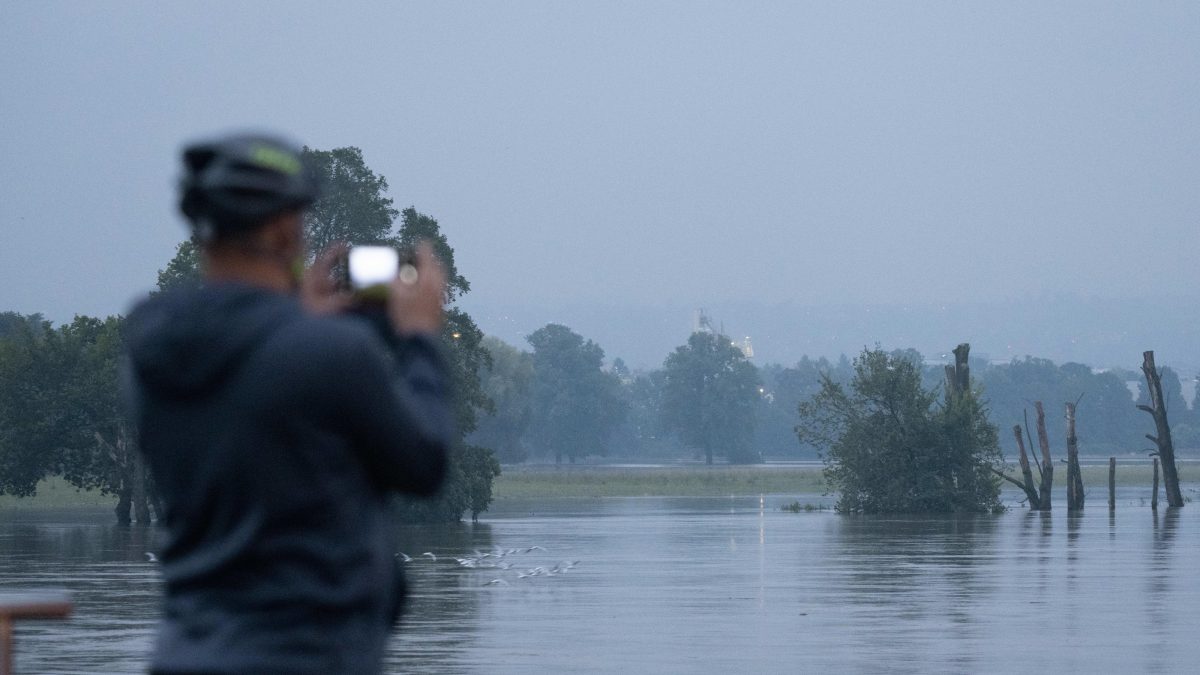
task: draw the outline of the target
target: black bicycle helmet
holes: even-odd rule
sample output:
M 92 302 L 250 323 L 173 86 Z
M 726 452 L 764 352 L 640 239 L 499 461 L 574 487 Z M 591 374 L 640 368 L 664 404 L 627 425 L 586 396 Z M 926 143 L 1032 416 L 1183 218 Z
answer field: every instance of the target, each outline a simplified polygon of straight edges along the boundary
M 180 208 L 202 241 L 218 235 L 251 229 L 276 214 L 307 207 L 320 195 L 316 177 L 303 159 L 300 148 L 283 139 L 267 135 L 240 134 L 226 136 L 189 145 L 183 151 L 184 174 L 180 184 Z

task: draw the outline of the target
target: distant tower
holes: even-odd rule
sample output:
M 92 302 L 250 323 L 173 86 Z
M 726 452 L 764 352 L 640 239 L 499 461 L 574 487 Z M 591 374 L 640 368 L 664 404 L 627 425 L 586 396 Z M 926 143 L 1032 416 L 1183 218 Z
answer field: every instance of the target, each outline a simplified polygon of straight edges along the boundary
M 744 340 L 740 344 L 736 343 L 735 344 L 742 352 L 747 359 L 752 359 L 754 356 L 754 351 L 750 336 L 745 336 Z
M 711 319 L 703 309 L 697 309 L 693 314 L 692 333 L 700 333 L 715 334 Z

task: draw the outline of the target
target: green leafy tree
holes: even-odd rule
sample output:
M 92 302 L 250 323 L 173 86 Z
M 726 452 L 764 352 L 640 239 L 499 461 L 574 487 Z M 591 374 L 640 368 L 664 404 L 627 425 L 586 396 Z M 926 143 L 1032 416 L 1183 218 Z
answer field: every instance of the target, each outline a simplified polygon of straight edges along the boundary
M 423 500 L 402 499 L 402 516 L 408 520 L 431 521 L 451 521 L 460 519 L 464 511 L 471 511 L 473 520 L 492 503 L 492 482 L 501 470 L 490 449 L 465 443 L 465 438 L 476 429 L 480 412 L 490 413 L 494 406 L 484 390 L 480 376 L 491 364 L 491 358 L 483 344 L 484 336 L 468 313 L 453 305 L 448 307 L 442 336 L 450 367 L 456 420 L 460 434 L 460 444 L 451 454 L 448 478 L 442 491 L 434 498 Z M 447 273 L 447 301 L 452 302 L 470 289 L 469 283 L 457 270 L 453 250 L 435 219 L 410 208 L 404 210 L 399 232 L 389 240 L 393 245 L 408 246 L 420 241 L 429 241 Z
M 775 364 L 768 364 L 760 369 L 760 377 L 763 383 L 763 394 L 756 408 L 755 445 L 766 455 L 781 457 L 816 457 L 816 449 L 809 444 L 798 442 L 795 428 L 797 421 L 797 405 L 821 391 L 822 374 L 829 374 L 835 381 L 848 382 L 853 374 L 848 361 L 843 362 L 844 369 L 839 369 L 837 364 L 824 358 L 814 359 L 805 356 L 793 366 L 785 367 Z
M 55 329 L 40 319 L 16 324 L 0 343 L 0 491 L 26 496 L 34 494 L 38 480 L 50 474 L 60 475 L 77 488 L 94 489 L 118 496 L 117 517 L 122 523 L 131 521 L 130 507 L 136 507 L 139 522 L 148 522 L 151 490 L 118 399 L 117 373 L 121 347 L 121 318 L 114 316 L 102 319 L 78 315 L 72 322 Z
M 452 302 L 471 289 L 469 283 L 457 270 L 453 251 L 435 219 L 411 207 L 401 212 L 394 208 L 387 180 L 367 167 L 360 148 L 344 147 L 326 151 L 304 148 L 304 156 L 318 174 L 323 194 L 305 215 L 305 229 L 311 255 L 337 242 L 365 245 L 380 244 L 407 247 L 428 239 L 448 273 L 447 302 Z M 479 412 L 490 412 L 492 405 L 480 383 L 479 373 L 489 366 L 489 354 L 482 344 L 483 334 L 468 313 L 453 305 L 447 308 L 443 337 L 455 395 L 454 410 L 460 432 L 465 436 L 475 429 Z M 445 490 L 430 500 L 405 500 L 401 512 L 406 519 L 429 521 L 458 520 L 466 509 L 477 515 L 491 500 L 492 466 L 499 466 L 482 455 L 487 449 L 464 446 L 454 450 Z M 198 254 L 191 240 L 180 243 L 175 257 L 159 275 L 159 286 L 162 291 L 199 279 Z M 402 216 L 398 229 L 395 221 Z
M 527 458 L 528 450 L 525 439 L 532 417 L 533 364 L 531 355 L 493 337 L 484 337 L 483 345 L 490 357 L 490 365 L 480 371 L 479 377 L 484 393 L 492 403 L 492 411 L 479 417 L 476 430 L 469 438 L 469 442 L 494 449 L 500 461 L 508 463 L 522 462 Z
M 677 348 L 664 362 L 665 383 L 662 407 L 664 427 L 674 431 L 685 444 L 703 453 L 707 464 L 712 464 L 714 454 L 722 454 L 732 463 L 751 463 L 761 461 L 761 454 L 754 448 L 755 408 L 761 396 L 758 372 L 742 353 L 727 337 L 715 333 L 697 332 L 690 336 L 687 344 Z
M 470 291 L 470 283 L 458 271 L 455 262 L 453 249 L 449 245 L 446 237 L 441 231 L 437 220 L 425 214 L 419 213 L 411 206 L 401 211 L 401 227 L 396 243 L 402 247 L 411 248 L 423 241 L 429 243 L 444 267 L 447 280 L 447 302 L 451 302 Z
M 608 439 L 627 414 L 619 395 L 619 382 L 616 376 L 602 370 L 604 352 L 600 346 L 559 324 L 548 324 L 528 336 L 527 340 L 533 348 L 533 414 L 530 435 L 535 447 L 544 453 L 553 454 L 557 464 L 566 456 L 570 462 L 589 455 L 601 455 L 606 452 Z
M 974 370 L 987 394 L 988 403 L 993 419 L 1006 427 L 1025 422 L 1026 411 L 1032 409 L 1031 401 L 1043 401 L 1047 410 L 1047 430 L 1051 439 L 1060 449 L 1065 446 L 1066 422 L 1061 412 L 1065 402 L 1079 401 L 1077 412 L 1080 453 L 1112 455 L 1138 451 L 1146 447 L 1143 417 L 1136 409 L 1125 379 L 1134 380 L 1142 373 L 1096 372 L 1086 365 L 1075 363 L 1056 364 L 1048 359 L 1025 357 L 1006 364 Z M 1015 442 L 1010 434 L 1003 434 L 1000 445 L 1012 456 L 1016 453 Z M 1177 389 L 1174 401 L 1183 402 L 1181 392 Z
M 0 314 L 0 386 L 0 493 L 22 496 L 34 495 L 39 480 L 57 470 L 59 462 L 59 422 L 66 413 L 56 392 L 62 389 L 63 370 L 58 362 L 57 335 L 40 315 L 23 316 L 12 313 Z
M 73 322 L 59 328 L 60 341 L 66 356 L 63 360 L 69 370 L 65 388 L 61 393 L 61 401 L 71 413 L 62 432 L 61 473 L 72 484 L 81 489 L 92 489 L 118 497 L 115 513 L 119 522 L 131 522 L 131 508 L 136 511 L 137 521 L 145 523 L 150 521 L 150 504 L 158 505 L 148 475 L 136 446 L 136 438 L 119 399 L 118 373 L 122 350 L 122 317 L 110 316 L 105 319 L 77 316 Z
M 690 451 L 681 445 L 679 439 L 663 425 L 663 393 L 665 385 L 665 373 L 660 369 L 646 372 L 630 373 L 621 379 L 621 395 L 628 413 L 625 421 L 614 433 L 612 445 L 616 452 L 643 458 L 675 458 L 684 456 Z M 619 371 L 614 361 L 614 373 Z
M 382 244 L 395 244 L 397 240 L 393 227 L 399 212 L 394 208 L 392 199 L 387 195 L 389 185 L 385 177 L 375 174 L 366 164 L 361 150 L 356 147 L 343 147 L 325 151 L 305 147 L 303 154 L 305 159 L 315 171 L 322 186 L 322 195 L 305 215 L 306 232 L 310 251 L 316 254 L 338 241 L 361 245 Z
M 157 278 L 157 287 L 159 291 L 166 291 L 198 285 L 201 280 L 199 254 L 198 248 L 193 239 L 187 238 L 178 245 L 174 256 L 164 269 L 159 270 Z
M 990 422 L 976 391 L 950 395 L 940 407 L 938 393 L 923 387 L 921 370 L 912 360 L 877 350 L 865 350 L 854 362 L 854 376 L 847 387 L 824 375 L 820 392 L 799 406 L 800 424 L 796 430 L 802 439 L 821 449 L 828 483 L 839 493 L 837 507 L 844 512 L 888 513 L 893 512 L 985 512 L 999 510 L 999 481 L 994 472 L 1002 467 L 996 428 Z

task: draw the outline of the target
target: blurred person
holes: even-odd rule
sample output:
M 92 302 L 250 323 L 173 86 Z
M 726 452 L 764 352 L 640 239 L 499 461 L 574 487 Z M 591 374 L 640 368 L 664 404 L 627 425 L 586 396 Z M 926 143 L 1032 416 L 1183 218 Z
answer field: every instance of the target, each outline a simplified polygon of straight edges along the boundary
M 163 500 L 167 539 L 160 555 L 166 597 L 150 668 L 153 673 L 378 673 L 387 634 L 399 615 L 404 588 L 386 503 L 393 491 L 427 496 L 441 486 L 454 433 L 446 367 L 436 341 L 443 322 L 444 273 L 427 245 L 416 251 L 417 278 L 391 282 L 378 322 L 365 321 L 346 311 L 351 302 L 331 277 L 339 251 L 326 251 L 305 274 L 303 212 L 319 196 L 317 183 L 296 146 L 271 136 L 233 135 L 186 147 L 180 205 L 200 249 L 203 283 L 195 288 L 158 294 L 135 308 L 127 323 L 129 397 L 143 451 Z

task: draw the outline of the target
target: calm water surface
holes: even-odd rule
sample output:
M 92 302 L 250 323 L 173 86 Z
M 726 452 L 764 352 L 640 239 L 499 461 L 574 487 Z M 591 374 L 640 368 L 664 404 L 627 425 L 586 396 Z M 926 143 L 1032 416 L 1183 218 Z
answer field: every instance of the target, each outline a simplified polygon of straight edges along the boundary
M 1114 517 L 1097 499 L 1085 515 L 1011 513 L 977 518 L 860 517 L 780 511 L 795 496 L 755 498 L 637 498 L 502 502 L 479 524 L 445 528 L 409 527 L 402 530 L 412 591 L 405 620 L 387 655 L 388 672 L 934 672 L 1195 672 L 1200 663 L 1200 505 L 1154 516 L 1135 490 L 1123 492 Z M 143 671 L 157 613 L 158 567 L 145 559 L 161 535 L 154 529 L 112 526 L 109 512 L 16 512 L 0 513 L 0 589 L 65 588 L 73 593 L 78 607 L 71 621 L 22 623 L 18 631 L 18 673 L 115 673 Z

